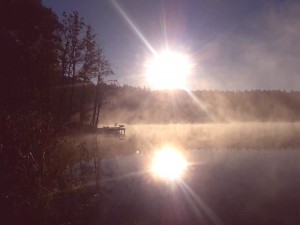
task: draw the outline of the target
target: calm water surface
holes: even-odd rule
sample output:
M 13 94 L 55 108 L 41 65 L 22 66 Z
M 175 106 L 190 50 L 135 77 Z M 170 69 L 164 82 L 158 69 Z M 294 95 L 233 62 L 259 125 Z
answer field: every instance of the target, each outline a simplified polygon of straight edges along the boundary
M 148 171 L 151 154 L 136 154 L 106 158 L 102 161 L 103 187 L 106 191 L 105 210 L 102 220 L 103 224 L 226 224 L 230 225 L 239 224 L 300 224 L 300 150 L 221 150 L 216 151 L 203 150 L 187 150 L 184 155 L 191 164 L 182 179 L 175 182 L 170 182 L 157 179 Z

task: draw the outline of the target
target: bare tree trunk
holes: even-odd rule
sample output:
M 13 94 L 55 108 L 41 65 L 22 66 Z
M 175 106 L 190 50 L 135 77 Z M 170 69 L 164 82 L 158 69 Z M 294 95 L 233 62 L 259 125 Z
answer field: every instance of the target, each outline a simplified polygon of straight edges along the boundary
M 102 103 L 101 105 L 101 101 L 102 100 L 98 101 L 97 109 L 96 116 L 95 126 L 98 127 L 99 119 L 100 110 Z
M 83 84 L 81 90 L 80 108 L 80 122 L 82 123 L 84 121 L 85 115 L 84 105 L 85 99 L 86 83 L 86 79 L 84 78 Z
M 97 104 L 98 98 L 96 94 L 94 103 L 93 112 L 92 118 L 90 124 L 91 125 L 94 127 L 97 127 L 95 126 L 96 114 Z M 97 93 L 97 86 L 96 88 L 96 93 Z
M 69 111 L 69 118 L 71 118 L 73 109 L 73 100 L 74 90 L 75 76 L 76 68 L 76 64 L 73 60 L 72 67 L 72 77 L 71 92 L 70 96 Z
M 96 128 L 97 127 L 96 124 L 97 124 L 96 121 L 97 105 L 98 105 L 99 93 L 98 94 L 99 90 L 99 75 L 98 77 L 95 93 L 95 98 L 93 112 L 92 119 L 90 124 L 94 127 Z
M 63 110 L 63 106 L 65 95 L 65 86 L 64 88 L 65 82 L 66 65 L 67 67 L 66 62 L 65 56 L 66 58 L 66 54 L 65 52 L 62 60 L 62 65 L 61 82 L 61 89 L 59 99 L 59 105 L 58 112 L 60 113 L 58 113 L 60 120 L 63 120 L 63 114 L 64 116 Z

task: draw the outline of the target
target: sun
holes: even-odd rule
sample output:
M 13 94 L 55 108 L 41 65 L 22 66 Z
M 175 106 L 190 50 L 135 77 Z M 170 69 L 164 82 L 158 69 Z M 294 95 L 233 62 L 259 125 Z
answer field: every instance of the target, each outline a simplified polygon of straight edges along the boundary
M 189 58 L 185 55 L 178 52 L 170 51 L 168 50 L 156 55 L 147 63 L 146 68 L 146 75 L 147 81 L 152 88 L 157 89 L 166 89 L 170 90 L 179 89 L 186 89 L 187 78 L 191 70 L 191 64 Z
M 180 152 L 172 148 L 165 148 L 155 153 L 152 164 L 151 171 L 156 175 L 161 178 L 169 180 L 175 180 L 181 177 L 184 171 L 186 170 L 187 166 L 187 162 L 184 158 L 180 153 Z

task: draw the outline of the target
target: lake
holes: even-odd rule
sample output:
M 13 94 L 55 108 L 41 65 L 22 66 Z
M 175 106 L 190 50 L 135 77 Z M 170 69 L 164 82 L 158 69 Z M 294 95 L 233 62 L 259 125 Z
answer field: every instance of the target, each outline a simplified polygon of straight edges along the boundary
M 219 124 L 193 125 L 176 125 L 172 126 L 160 125 L 150 125 L 128 126 L 125 140 L 116 139 L 116 142 L 124 143 L 123 148 L 133 148 L 122 153 L 122 144 L 118 144 L 120 153 L 116 155 L 108 155 L 101 161 L 102 167 L 102 179 L 101 186 L 105 196 L 99 218 L 101 224 L 244 224 L 300 224 L 300 178 L 299 124 L 250 124 L 231 124 L 227 126 Z M 171 144 L 178 147 L 189 163 L 188 168 L 180 179 L 173 181 L 158 179 L 149 171 L 153 151 L 165 144 Z

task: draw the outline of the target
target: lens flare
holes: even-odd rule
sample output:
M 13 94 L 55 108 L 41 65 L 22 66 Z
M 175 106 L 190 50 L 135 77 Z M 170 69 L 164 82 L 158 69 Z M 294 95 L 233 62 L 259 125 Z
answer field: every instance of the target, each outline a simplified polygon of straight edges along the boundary
M 165 148 L 155 153 L 152 164 L 151 170 L 153 173 L 161 178 L 165 179 L 174 180 L 180 178 L 187 167 L 187 163 L 183 156 L 177 150 L 170 148 Z

